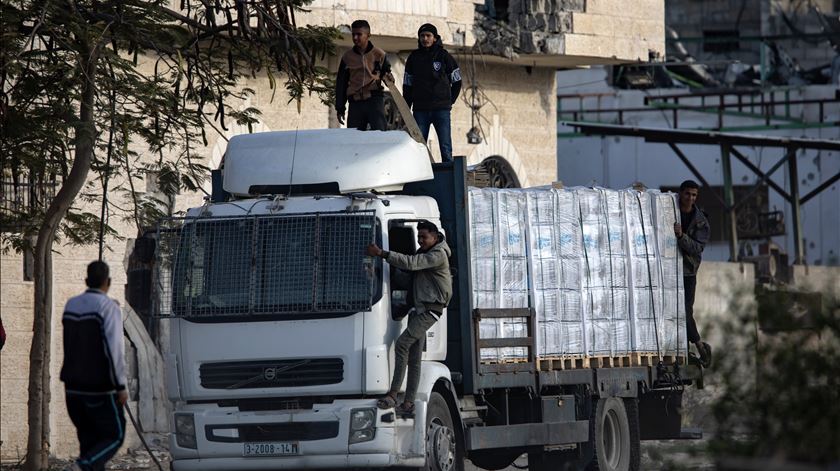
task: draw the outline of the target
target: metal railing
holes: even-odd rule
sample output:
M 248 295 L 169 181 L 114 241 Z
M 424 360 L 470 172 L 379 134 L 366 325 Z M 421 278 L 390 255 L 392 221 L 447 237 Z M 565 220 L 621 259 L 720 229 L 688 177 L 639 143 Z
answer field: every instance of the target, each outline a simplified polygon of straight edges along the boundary
M 155 280 L 156 302 L 155 314 L 159 317 L 204 317 L 353 312 L 365 311 L 371 308 L 377 280 L 381 278 L 381 260 L 365 257 L 365 247 L 376 239 L 377 221 L 373 211 L 352 212 L 223 217 L 165 218 L 159 222 Z
M 31 179 L 29 175 L 17 175 L 16 179 L 10 175 L 3 175 L 0 181 L 0 224 L 3 232 L 21 232 L 26 220 L 39 211 L 45 210 L 55 196 L 58 185 L 56 181 Z

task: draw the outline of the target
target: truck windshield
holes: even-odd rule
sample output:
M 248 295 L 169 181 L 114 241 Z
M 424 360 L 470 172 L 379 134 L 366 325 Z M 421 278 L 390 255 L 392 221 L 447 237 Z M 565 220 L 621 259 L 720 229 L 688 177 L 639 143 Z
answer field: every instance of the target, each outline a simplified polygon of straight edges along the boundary
M 372 212 L 354 212 L 241 217 L 170 219 L 171 228 L 160 232 L 158 287 L 159 314 L 163 316 L 196 317 L 296 314 L 348 313 L 369 310 L 381 294 L 381 260 L 365 257 L 365 246 L 381 239 L 379 223 Z

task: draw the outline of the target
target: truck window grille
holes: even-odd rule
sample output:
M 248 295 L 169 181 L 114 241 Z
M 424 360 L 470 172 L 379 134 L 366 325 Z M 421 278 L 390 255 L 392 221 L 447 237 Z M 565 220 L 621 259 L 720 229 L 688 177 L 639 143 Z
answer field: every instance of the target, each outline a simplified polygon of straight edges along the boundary
M 242 389 L 263 388 L 296 387 L 332 384 L 340 383 L 343 379 L 343 360 L 339 358 L 325 358 L 320 359 L 292 359 L 203 363 L 199 369 L 200 385 L 206 389 Z
M 206 318 L 224 316 L 252 316 L 286 314 L 346 313 L 370 310 L 382 270 L 380 258 L 373 260 L 365 255 L 365 247 L 376 240 L 377 221 L 373 211 L 221 217 L 164 218 L 159 222 L 155 283 L 155 314 L 160 317 Z

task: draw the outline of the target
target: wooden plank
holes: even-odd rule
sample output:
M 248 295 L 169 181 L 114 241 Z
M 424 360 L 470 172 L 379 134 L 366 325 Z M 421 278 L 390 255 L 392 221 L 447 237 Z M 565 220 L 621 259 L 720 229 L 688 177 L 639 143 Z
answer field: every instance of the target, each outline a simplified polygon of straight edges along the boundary
M 531 317 L 535 314 L 532 308 L 510 308 L 492 309 L 478 308 L 473 311 L 474 317 L 483 318 L 504 318 Z
M 524 347 L 531 348 L 533 345 L 533 337 L 515 337 L 513 338 L 503 338 L 481 339 L 477 340 L 478 346 L 480 348 L 494 348 L 517 347 Z
M 382 80 L 390 90 L 393 99 L 406 125 L 408 134 L 417 142 L 427 146 L 426 140 L 424 139 L 421 131 L 407 103 L 395 83 L 392 75 L 390 73 L 383 75 Z M 430 162 L 435 163 L 430 151 L 429 156 Z

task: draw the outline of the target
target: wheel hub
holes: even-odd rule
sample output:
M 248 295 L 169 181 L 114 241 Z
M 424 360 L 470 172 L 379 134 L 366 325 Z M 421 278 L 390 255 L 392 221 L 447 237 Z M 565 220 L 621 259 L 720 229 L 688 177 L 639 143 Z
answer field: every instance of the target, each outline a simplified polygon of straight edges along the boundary
M 437 471 L 452 471 L 455 467 L 455 458 L 456 454 L 454 433 L 450 428 L 433 422 L 429 428 L 429 442 L 427 443 L 431 460 L 434 464 Z

